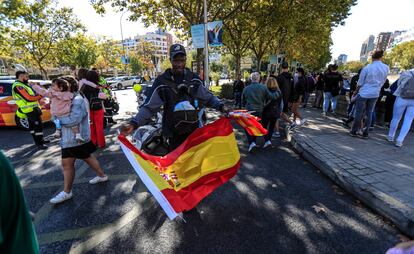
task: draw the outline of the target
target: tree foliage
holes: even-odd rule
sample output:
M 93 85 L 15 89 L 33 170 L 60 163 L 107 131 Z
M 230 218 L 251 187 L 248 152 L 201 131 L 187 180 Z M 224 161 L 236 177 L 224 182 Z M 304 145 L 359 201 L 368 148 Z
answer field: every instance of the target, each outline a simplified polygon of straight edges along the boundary
M 359 61 L 350 61 L 345 64 L 340 66 L 339 65 L 339 70 L 342 71 L 348 71 L 352 73 L 356 73 L 366 65 L 366 64 L 363 63 Z
M 409 69 L 414 68 L 414 41 L 408 41 L 410 42 L 405 42 L 394 47 L 390 53 L 385 56 L 385 60 L 388 61 L 391 66 L 400 68 L 404 70 L 408 70 Z
M 59 64 L 68 66 L 73 65 L 79 67 L 89 68 L 94 65 L 97 59 L 98 55 L 98 46 L 96 40 L 90 37 L 88 37 L 82 34 L 78 33 L 77 35 L 72 37 L 66 38 L 58 42 L 58 47 L 59 51 L 57 55 L 58 61 Z
M 38 67 L 45 78 L 47 78 L 46 66 L 54 64 L 56 59 L 53 55 L 59 50 L 56 46 L 59 41 L 71 36 L 71 34 L 84 29 L 80 22 L 75 16 L 71 8 L 63 8 L 57 9 L 55 1 L 44 0 L 39 1 L 35 1 L 27 6 L 28 8 L 26 14 L 22 16 L 22 20 L 12 32 L 13 43 L 22 50 L 29 61 Z

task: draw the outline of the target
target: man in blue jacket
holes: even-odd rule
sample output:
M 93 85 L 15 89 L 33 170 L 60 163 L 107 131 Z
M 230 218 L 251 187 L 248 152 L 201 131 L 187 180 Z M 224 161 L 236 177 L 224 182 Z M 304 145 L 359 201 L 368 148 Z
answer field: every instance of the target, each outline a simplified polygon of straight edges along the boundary
M 138 113 L 128 124 L 121 127 L 121 133 L 125 135 L 131 134 L 133 130 L 150 122 L 152 117 L 163 107 L 162 132 L 162 136 L 166 141 L 170 151 L 178 147 L 193 131 L 199 127 L 199 123 L 198 112 L 205 106 L 217 109 L 222 112 L 226 112 L 227 110 L 222 102 L 216 97 L 203 85 L 203 81 L 194 73 L 185 67 L 186 63 L 186 52 L 184 47 L 179 44 L 175 44 L 170 47 L 170 59 L 172 67 L 156 78 L 150 92 L 146 102 L 140 108 Z

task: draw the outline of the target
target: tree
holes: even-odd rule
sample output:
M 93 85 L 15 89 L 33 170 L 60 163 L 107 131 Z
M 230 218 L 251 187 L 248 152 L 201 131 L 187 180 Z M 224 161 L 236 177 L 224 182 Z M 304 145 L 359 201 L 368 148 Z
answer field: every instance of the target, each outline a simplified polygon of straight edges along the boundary
M 90 37 L 88 37 L 79 33 L 75 36 L 64 39 L 58 43 L 58 47 L 60 50 L 59 54 L 57 54 L 59 64 L 68 66 L 73 65 L 79 67 L 89 68 L 94 65 L 97 59 L 98 53 L 98 46 L 96 40 Z
M 0 47 L 0 57 L 12 58 L 12 48 L 10 30 L 12 27 L 16 25 L 21 18 L 28 10 L 26 5 L 23 0 L 4 0 L 0 2 L 0 42 L 1 40 Z
M 389 61 L 393 67 L 399 67 L 403 69 L 403 70 L 407 70 L 413 68 L 414 68 L 414 41 L 408 41 L 410 42 L 405 42 L 398 45 L 392 49 L 391 53 L 386 55 L 385 58 L 386 60 L 389 59 Z
M 365 64 L 359 61 L 350 61 L 345 64 L 340 66 L 339 69 L 341 71 L 348 71 L 352 73 L 356 73 L 365 66 Z
M 117 44 L 117 42 L 111 39 L 104 37 L 99 39 L 98 46 L 98 50 L 100 61 L 100 66 L 105 66 L 106 68 L 106 72 L 108 72 L 108 69 L 111 68 L 122 69 L 121 56 L 123 53 L 121 46 Z
M 189 36 L 191 25 L 200 24 L 204 22 L 203 11 L 203 1 L 197 0 L 188 0 L 184 1 L 180 0 L 149 0 L 145 1 L 133 0 L 89 0 L 98 13 L 104 13 L 106 4 L 110 3 L 112 7 L 117 7 L 119 11 L 129 10 L 132 14 L 130 16 L 131 21 L 141 20 L 147 27 L 151 25 L 155 24 L 159 27 L 166 29 L 167 27 L 181 31 L 183 31 L 184 37 Z M 216 0 L 209 0 L 207 5 L 209 21 L 216 20 L 221 20 L 225 21 L 231 17 L 237 15 L 243 5 L 248 4 L 254 0 L 234 0 L 230 1 Z M 202 55 L 203 49 L 197 49 L 197 69 L 200 70 L 202 59 Z
M 16 29 L 12 30 L 12 37 L 14 40 L 14 44 L 24 51 L 27 55 L 30 61 L 34 63 L 40 70 L 45 79 L 48 77 L 45 67 L 48 64 L 53 64 L 55 59 L 54 54 L 58 50 L 56 46 L 59 41 L 69 37 L 73 33 L 85 28 L 82 25 L 75 15 L 71 8 L 65 8 L 55 9 L 56 2 L 45 0 L 40 0 L 28 5 L 28 13 L 24 15 L 23 20 Z
M 130 56 L 130 62 L 129 66 L 132 74 L 137 75 L 142 72 L 143 68 L 144 70 L 144 65 L 138 55 L 133 54 L 131 55 Z
M 153 44 L 152 43 L 141 39 L 141 40 L 138 41 L 137 46 L 135 53 L 140 60 L 143 65 L 144 69 L 148 71 L 153 70 L 155 69 L 155 65 L 159 62 L 157 61 L 162 61 L 162 59 L 157 59 L 156 54 L 156 50 Z

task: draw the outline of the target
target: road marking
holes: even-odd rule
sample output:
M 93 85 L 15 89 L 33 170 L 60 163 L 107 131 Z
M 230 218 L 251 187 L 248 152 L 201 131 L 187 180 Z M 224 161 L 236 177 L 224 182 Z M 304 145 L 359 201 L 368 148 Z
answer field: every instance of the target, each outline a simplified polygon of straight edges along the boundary
M 71 250 L 70 248 L 69 254 L 76 254 L 85 253 L 89 251 L 95 247 L 128 224 L 138 217 L 142 212 L 143 209 L 139 205 L 135 206 L 118 220 L 113 223 L 106 225 L 104 229 L 97 233 L 87 240 L 75 246 L 75 248 L 72 244 Z M 96 230 L 92 232 L 98 231 L 100 230 Z
M 53 208 L 54 205 L 48 201 L 36 212 L 35 216 L 34 225 L 36 226 L 50 213 Z M 84 173 L 89 166 L 89 165 L 85 163 L 79 168 L 78 172 L 80 172 L 79 176 Z M 60 189 L 53 195 L 53 196 L 57 195 L 60 191 Z
M 62 181 L 52 181 L 54 182 L 42 183 L 36 183 L 28 185 L 23 187 L 24 190 L 38 189 L 45 188 L 63 186 L 64 182 Z M 136 174 L 122 174 L 120 175 L 108 175 L 110 181 L 111 180 L 117 181 L 120 180 L 133 180 L 138 178 Z M 82 178 L 80 179 L 75 179 L 74 184 L 78 184 L 85 183 L 89 182 L 90 178 Z

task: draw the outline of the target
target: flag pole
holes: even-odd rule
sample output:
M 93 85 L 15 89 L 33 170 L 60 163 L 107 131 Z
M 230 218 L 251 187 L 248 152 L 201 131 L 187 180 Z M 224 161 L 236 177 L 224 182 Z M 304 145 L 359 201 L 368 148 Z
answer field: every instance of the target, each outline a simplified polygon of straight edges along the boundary
M 209 56 L 208 49 L 208 29 L 207 6 L 207 0 L 204 0 L 204 47 L 205 51 L 204 68 L 204 78 L 206 87 L 209 88 L 210 83 L 209 80 L 209 68 L 208 63 L 209 65 L 209 61 L 208 54 Z

